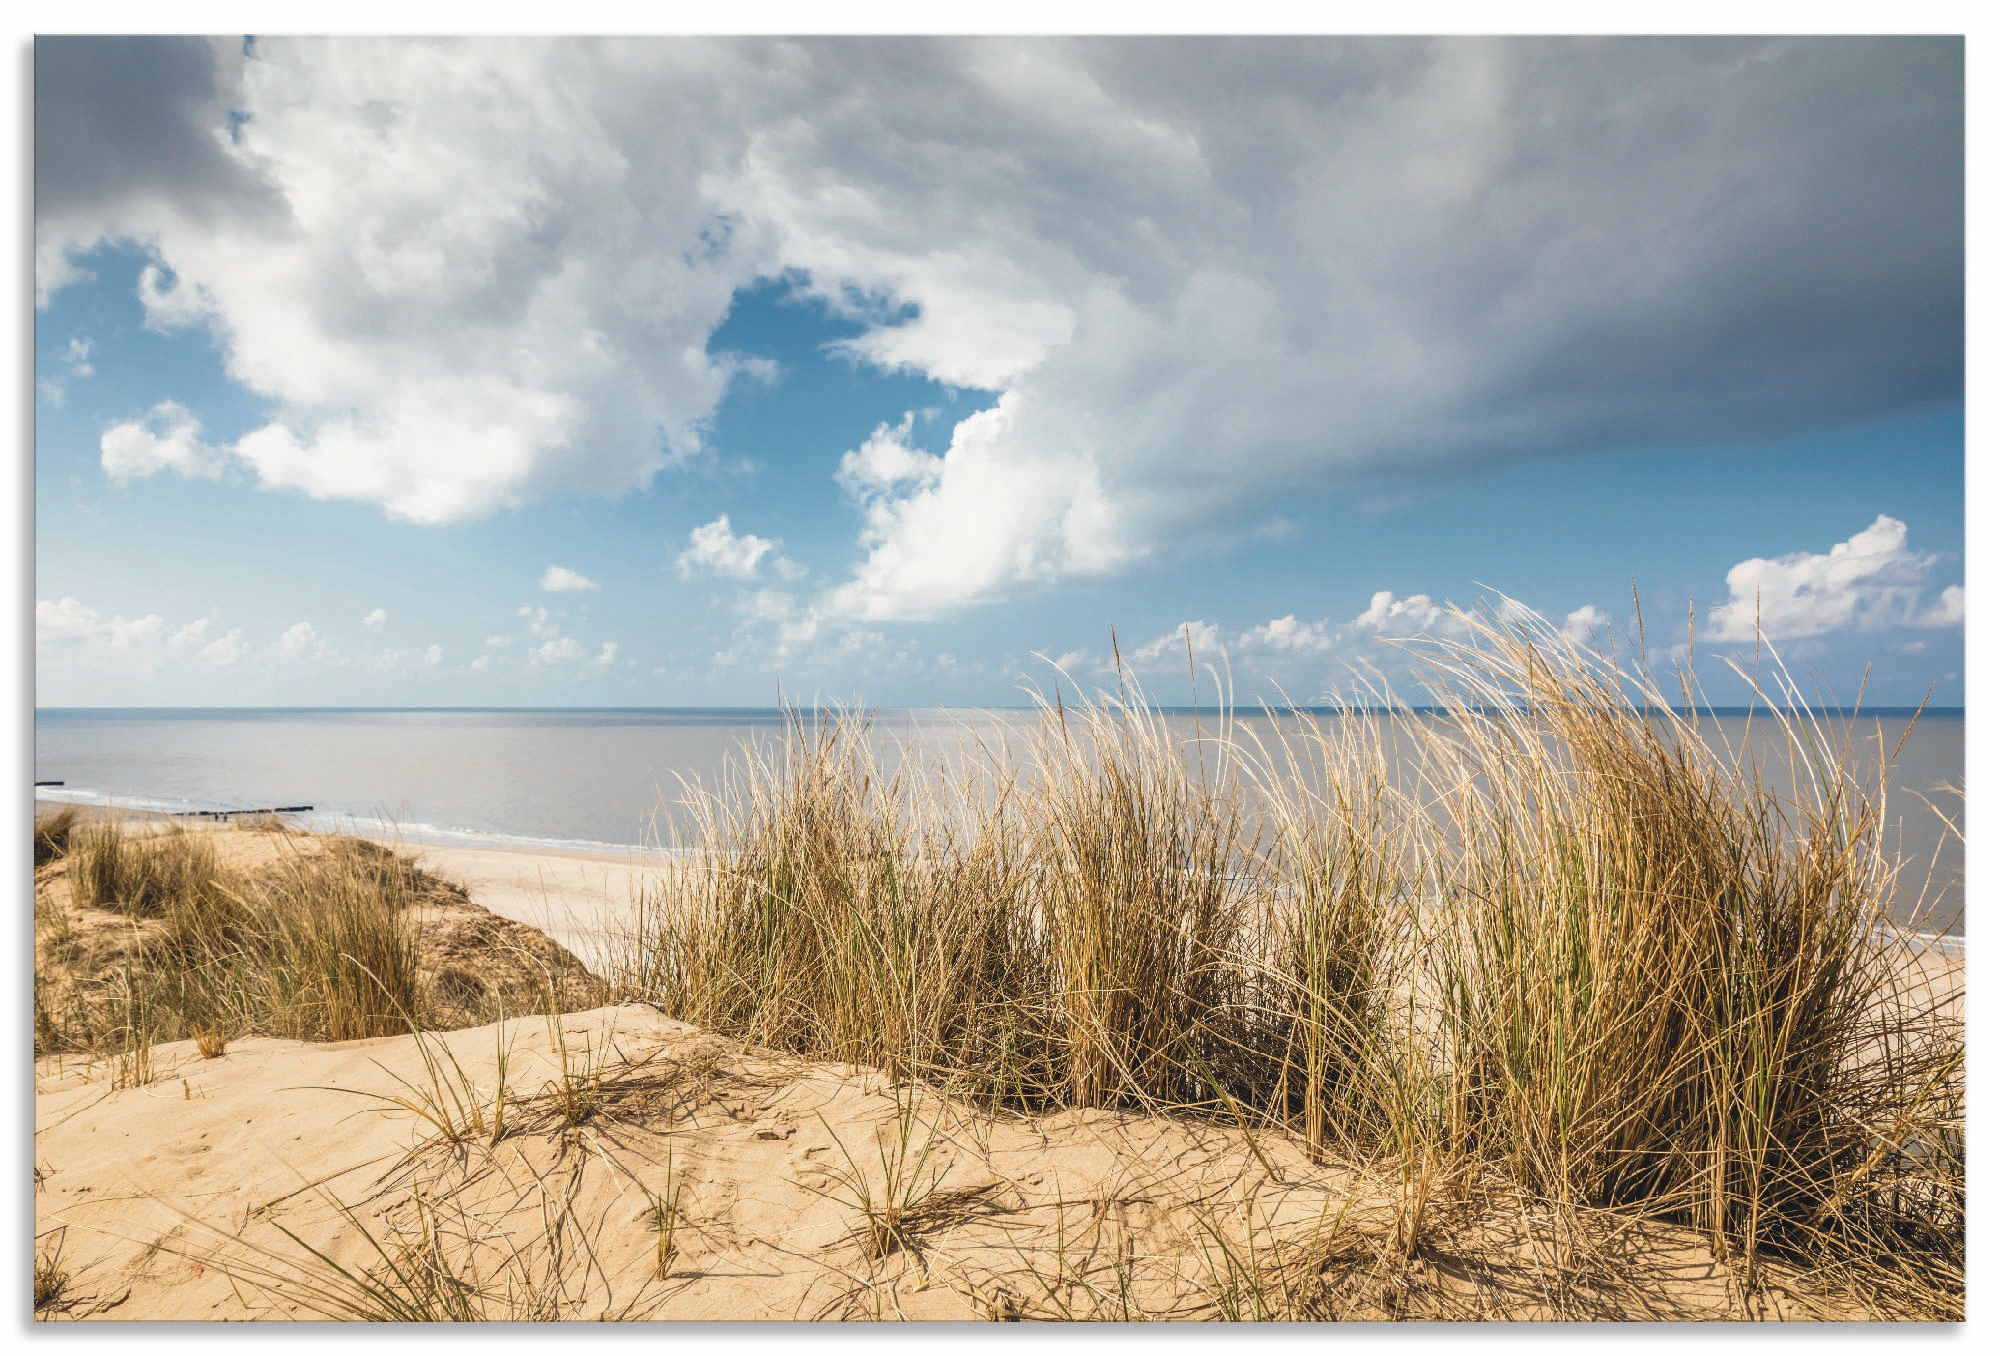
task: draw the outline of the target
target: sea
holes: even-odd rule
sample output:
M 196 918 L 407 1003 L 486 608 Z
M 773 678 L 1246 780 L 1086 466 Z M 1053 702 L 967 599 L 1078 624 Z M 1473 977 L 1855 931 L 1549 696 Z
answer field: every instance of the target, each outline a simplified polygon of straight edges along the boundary
M 789 721 L 814 717 L 772 709 L 184 709 L 38 708 L 35 713 L 35 770 L 38 799 L 179 813 L 312 806 L 292 817 L 312 829 L 399 836 L 406 842 L 506 846 L 591 852 L 672 851 L 682 839 L 688 788 L 717 785 L 745 758 L 781 748 Z M 1822 716 L 1821 726 L 1852 735 L 1858 763 L 1869 771 L 1901 743 L 1888 772 L 1888 845 L 1900 860 L 1897 910 L 1905 920 L 1953 939 L 1963 937 L 1964 712 L 1881 710 Z M 1005 747 L 1020 762 L 1039 713 L 1020 710 L 907 709 L 872 712 L 869 737 L 887 757 L 941 764 Z M 1763 713 L 1715 712 L 1710 737 L 1750 751 L 1761 768 L 1787 763 L 1780 724 Z M 1237 713 L 1234 733 L 1276 745 L 1295 721 L 1386 720 L 1372 713 Z M 1181 737 L 1189 760 L 1214 759 L 1215 712 L 1171 711 L 1161 716 Z

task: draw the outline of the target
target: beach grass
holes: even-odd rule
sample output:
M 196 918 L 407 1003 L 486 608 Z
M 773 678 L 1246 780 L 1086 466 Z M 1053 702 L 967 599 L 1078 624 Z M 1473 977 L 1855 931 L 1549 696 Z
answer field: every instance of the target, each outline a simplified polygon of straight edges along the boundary
M 76 912 L 38 894 L 35 1009 L 37 1052 L 116 1053 L 143 1074 L 145 1048 L 160 1041 L 195 1039 L 205 1054 L 220 1055 L 235 1037 L 256 1034 L 331 1041 L 398 1034 L 432 1003 L 418 970 L 416 906 L 428 886 L 393 854 L 339 840 L 287 848 L 270 864 L 254 871 L 224 866 L 208 834 L 176 828 L 154 834 L 106 817 L 70 829 L 63 855 Z
M 1694 1227 L 1751 1274 L 1763 1253 L 1881 1274 L 1948 1314 L 1963 1296 L 1963 1037 L 1953 995 L 1917 997 L 1902 986 L 1914 941 L 1893 917 L 1894 866 L 1882 843 L 1888 749 L 1871 765 L 1858 727 L 1808 708 L 1780 668 L 1750 689 L 1786 750 L 1775 768 L 1730 741 L 1690 685 L 1670 695 L 1641 657 L 1622 662 L 1506 609 L 1461 619 L 1461 639 L 1424 646 L 1427 709 L 1297 718 L 1260 739 L 1236 733 L 1225 703 L 1191 745 L 1128 680 L 1090 700 L 1047 699 L 1022 751 L 979 747 L 947 768 L 878 754 L 865 712 L 794 713 L 782 746 L 748 751 L 718 786 L 688 788 L 687 867 L 660 881 L 615 978 L 678 1018 L 780 1049 L 929 1079 L 999 1109 L 1121 1108 L 1215 1116 L 1392 1173 L 1402 1183 L 1398 1250 L 1415 1257 L 1437 1211 L 1497 1181 L 1561 1214 L 1613 1209 Z

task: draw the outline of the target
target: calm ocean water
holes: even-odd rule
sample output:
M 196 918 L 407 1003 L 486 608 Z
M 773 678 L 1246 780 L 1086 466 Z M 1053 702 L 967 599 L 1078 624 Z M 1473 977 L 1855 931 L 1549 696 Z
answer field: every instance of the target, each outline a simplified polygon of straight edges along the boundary
M 681 793 L 681 777 L 713 784 L 743 744 L 771 744 L 782 737 L 784 716 L 772 710 L 618 710 L 46 709 L 35 715 L 36 780 L 61 779 L 66 785 L 39 797 L 167 811 L 312 804 L 314 828 L 394 829 L 411 841 L 512 843 L 612 850 L 661 843 Z M 1931 874 L 1937 899 L 1929 921 L 1942 931 L 1961 932 L 1963 841 L 1945 830 L 1931 805 L 1963 822 L 1964 724 L 1960 714 L 1928 714 L 1916 722 L 1890 774 L 1890 819 L 1899 822 L 1906 912 L 1914 909 L 1918 885 Z M 962 746 L 966 734 L 1006 739 L 1028 729 L 1033 713 L 914 710 L 878 712 L 873 731 L 885 749 L 899 745 L 930 760 Z M 1888 713 L 1863 717 L 1855 732 L 1872 743 L 1878 725 L 1892 749 L 1910 718 Z M 1747 724 L 1760 763 L 1776 762 L 1775 723 L 1760 717 Z M 1269 717 L 1239 718 L 1239 727 L 1270 733 Z M 1722 720 L 1731 740 L 1743 738 L 1745 720 Z M 1170 716 L 1192 737 L 1196 717 Z

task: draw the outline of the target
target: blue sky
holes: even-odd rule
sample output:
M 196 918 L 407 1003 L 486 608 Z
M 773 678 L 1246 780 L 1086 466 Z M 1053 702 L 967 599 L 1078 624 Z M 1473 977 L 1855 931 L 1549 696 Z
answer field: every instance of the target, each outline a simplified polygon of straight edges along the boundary
M 1186 655 L 1229 665 L 1239 697 L 1314 697 L 1364 664 L 1408 688 L 1395 642 L 1456 634 L 1451 609 L 1513 598 L 1581 637 L 1629 645 L 1634 584 L 1661 659 L 1688 643 L 1712 698 L 1731 703 L 1756 618 L 1798 677 L 1882 704 L 1964 701 L 1963 46 L 1954 40 L 1500 42 L 333 42 L 46 40 L 36 45 L 35 592 L 38 705 L 753 705 L 822 695 L 879 704 L 1014 704 L 1052 658 L 1088 687 L 1104 680 L 1112 629 L 1143 682 L 1184 700 Z

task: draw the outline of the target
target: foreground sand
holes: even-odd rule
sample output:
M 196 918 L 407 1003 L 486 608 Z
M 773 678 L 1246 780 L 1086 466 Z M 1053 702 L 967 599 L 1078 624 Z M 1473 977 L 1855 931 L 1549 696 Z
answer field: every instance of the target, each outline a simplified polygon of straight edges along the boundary
M 1315 1165 L 1283 1137 L 1219 1123 L 1088 1110 L 1036 1117 L 994 1115 L 868 1069 L 789 1058 L 696 1030 L 640 1004 L 433 1034 L 325 1044 L 247 1038 L 206 1060 L 187 1042 L 158 1046 L 150 1082 L 120 1088 L 112 1067 L 71 1056 L 38 1059 L 35 1074 L 35 1239 L 68 1275 L 54 1317 L 212 1319 L 358 1317 L 397 1297 L 479 1317 L 676 1319 L 1221 1317 L 1730 1319 L 1879 1316 L 1819 1297 L 1783 1267 L 1766 1266 L 1750 1290 L 1693 1233 L 1620 1216 L 1559 1221 L 1496 1185 L 1462 1182 L 1427 1219 L 1414 1257 L 1399 1249 L 1398 1183 L 1335 1164 Z M 467 886 L 471 904 L 549 929 L 586 957 L 627 923 L 645 863 L 425 846 L 426 866 Z M 234 860 L 273 850 L 269 835 L 219 828 L 216 842 Z M 1910 971 L 1958 984 L 1952 964 L 1931 957 Z M 437 1122 L 464 1122 L 476 1105 L 483 1128 L 453 1140 Z M 493 1105 L 504 1082 L 504 1135 L 493 1139 Z M 901 1211 L 895 1230 L 878 1227 L 890 1202 Z
M 347 1317 L 360 1292 L 337 1274 L 397 1266 L 468 1298 L 487 1317 L 708 1319 L 1258 1317 L 1253 1278 L 1272 1308 L 1314 1286 L 1320 1318 L 1706 1318 L 1850 1316 L 1802 1301 L 1775 1270 L 1748 1296 L 1686 1231 L 1609 1219 L 1595 1239 L 1560 1230 L 1517 1201 L 1473 1195 L 1436 1220 L 1414 1261 L 1397 1255 L 1391 1184 L 1307 1162 L 1291 1144 L 1218 1125 L 1104 1112 L 994 1118 L 866 1069 L 783 1058 L 694 1030 L 642 1006 L 624 1006 L 444 1034 L 321 1045 L 246 1039 L 210 1061 L 185 1043 L 162 1047 L 151 1084 L 116 1090 L 107 1069 L 47 1060 L 37 1064 L 36 1234 L 60 1230 L 70 1318 L 222 1319 Z M 434 1089 L 424 1054 L 490 1099 L 500 1050 L 507 1053 L 507 1134 L 453 1143 L 394 1103 Z M 599 1078 L 592 1114 L 571 1127 L 554 1105 L 564 1068 Z M 871 1243 L 863 1198 L 910 1203 L 896 1244 Z

